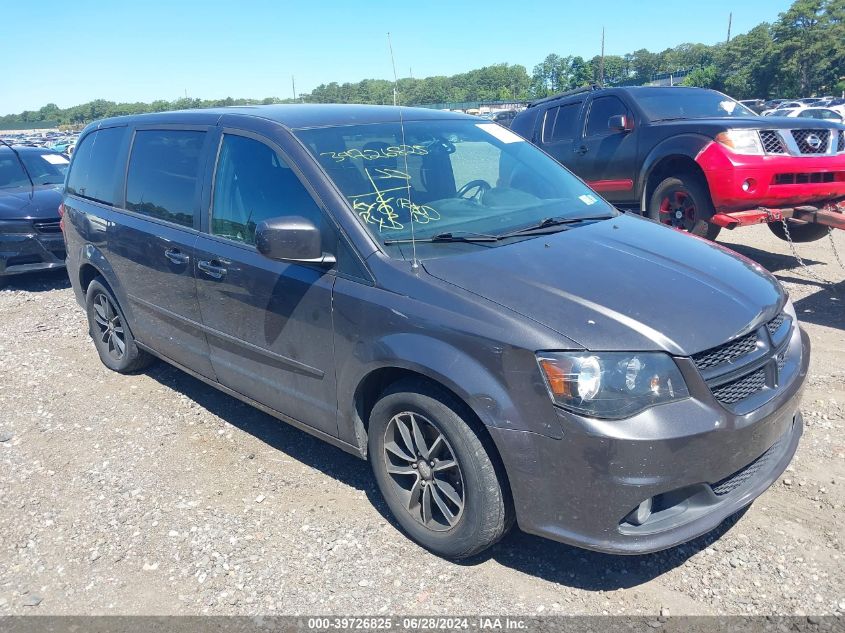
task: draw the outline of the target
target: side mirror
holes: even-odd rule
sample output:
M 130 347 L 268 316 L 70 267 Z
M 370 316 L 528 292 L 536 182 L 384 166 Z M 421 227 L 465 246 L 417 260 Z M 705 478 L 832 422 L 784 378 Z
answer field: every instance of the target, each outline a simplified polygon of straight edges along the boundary
M 614 115 L 609 118 L 608 123 L 608 128 L 613 131 L 618 132 L 626 132 L 631 130 L 630 122 L 625 115 Z
M 271 259 L 295 262 L 321 264 L 329 265 L 335 262 L 335 256 L 322 252 L 322 237 L 319 229 L 312 221 L 300 216 L 286 216 L 265 220 L 257 225 L 255 236 L 256 247 L 259 253 Z

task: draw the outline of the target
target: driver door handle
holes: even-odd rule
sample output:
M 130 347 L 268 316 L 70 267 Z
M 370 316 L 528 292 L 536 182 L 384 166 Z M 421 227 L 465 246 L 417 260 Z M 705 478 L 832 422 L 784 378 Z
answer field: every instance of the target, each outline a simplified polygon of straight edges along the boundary
M 585 145 L 581 145 L 581 146 L 575 149 L 574 152 L 579 155 L 585 155 L 589 151 L 587 146 Z
M 175 264 L 184 264 L 188 262 L 190 258 L 188 255 L 183 253 L 177 249 L 170 248 L 164 251 L 165 257 L 170 261 Z
M 197 264 L 197 266 L 202 272 L 211 277 L 217 279 L 222 279 L 226 274 L 227 270 L 225 267 L 218 265 L 220 262 L 204 260 L 200 260 Z

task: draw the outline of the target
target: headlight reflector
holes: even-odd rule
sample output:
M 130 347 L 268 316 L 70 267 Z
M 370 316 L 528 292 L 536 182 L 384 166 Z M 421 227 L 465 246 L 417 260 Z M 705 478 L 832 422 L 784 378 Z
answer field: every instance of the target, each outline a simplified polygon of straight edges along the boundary
M 550 395 L 556 404 L 573 412 L 591 417 L 607 419 L 617 419 L 630 416 L 652 406 L 689 397 L 688 389 L 673 359 L 665 353 L 634 353 L 604 352 L 597 354 L 582 352 L 542 352 L 537 355 L 539 365 Z
M 757 130 L 747 129 L 730 129 L 717 135 L 715 140 L 738 154 L 751 155 L 761 155 L 765 153 Z

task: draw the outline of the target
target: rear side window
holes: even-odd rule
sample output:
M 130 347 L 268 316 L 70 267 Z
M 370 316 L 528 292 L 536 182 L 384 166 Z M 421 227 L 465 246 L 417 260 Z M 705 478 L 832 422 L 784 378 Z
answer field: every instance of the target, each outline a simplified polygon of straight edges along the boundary
M 283 216 L 301 216 L 309 219 L 319 227 L 322 222 L 321 211 L 310 194 L 287 163 L 269 146 L 257 140 L 237 135 L 224 134 L 215 177 L 211 227 L 213 234 L 249 244 L 255 244 L 255 230 L 260 221 Z
M 92 132 L 85 137 L 74 153 L 70 174 L 67 183 L 67 191 L 72 194 L 106 204 L 115 205 L 115 192 L 117 188 L 117 179 L 122 171 L 121 149 L 127 131 L 126 127 L 105 128 Z
M 548 133 L 544 125 L 544 142 L 553 142 L 571 140 L 577 136 L 577 124 L 580 112 L 581 102 L 575 102 L 562 105 L 559 107 L 548 111 L 545 125 L 548 126 Z
M 128 210 L 188 227 L 193 227 L 196 204 L 196 195 L 201 153 L 206 133 L 202 131 L 184 130 L 142 130 L 136 132 L 129 163 L 126 191 L 126 206 Z
M 614 132 L 608 128 L 608 121 L 611 116 L 619 115 L 630 116 L 627 108 L 621 100 L 613 95 L 595 98 L 592 103 L 587 124 L 586 136 L 599 136 L 612 134 Z

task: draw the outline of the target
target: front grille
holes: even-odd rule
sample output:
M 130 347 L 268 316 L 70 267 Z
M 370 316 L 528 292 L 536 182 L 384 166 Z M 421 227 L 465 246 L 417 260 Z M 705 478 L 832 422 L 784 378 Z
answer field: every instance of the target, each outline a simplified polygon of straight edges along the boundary
M 691 358 L 696 366 L 702 373 L 715 398 L 726 407 L 733 405 L 758 392 L 767 386 L 776 387 L 777 379 L 769 385 L 766 367 L 770 366 L 773 373 L 775 363 L 780 371 L 785 365 L 786 350 L 784 344 L 789 332 L 791 320 L 786 314 L 780 313 L 755 331 L 717 347 L 695 354 Z M 769 336 L 762 332 L 764 326 Z M 768 349 L 770 355 L 766 355 Z M 747 367 L 743 373 L 743 367 Z
M 749 464 L 738 471 L 716 483 L 711 485 L 711 488 L 716 495 L 723 496 L 741 487 L 748 482 L 752 480 L 758 473 L 765 472 L 772 462 L 780 456 L 780 450 L 787 437 L 786 433 L 763 454 Z
M 792 136 L 802 154 L 822 154 L 827 153 L 830 136 L 830 130 L 818 129 L 797 129 L 791 131 Z
M 712 392 L 716 399 L 723 404 L 728 405 L 734 404 L 760 391 L 766 385 L 766 379 L 765 370 L 761 369 L 753 373 L 712 389 Z
M 753 351 L 757 345 L 757 332 L 753 332 L 734 341 L 721 346 L 704 351 L 692 356 L 693 361 L 699 370 L 705 370 L 722 364 L 729 363 Z
M 839 136 L 837 148 L 837 152 L 845 152 L 845 131 L 840 131 Z
M 60 222 L 59 218 L 54 220 L 33 221 L 33 225 L 38 232 L 45 233 L 57 233 L 61 232 Z
M 765 152 L 771 154 L 782 154 L 786 152 L 786 150 L 780 138 L 776 132 L 771 130 L 762 130 L 760 134 L 761 141 Z
M 786 315 L 784 313 L 780 313 L 780 314 L 766 324 L 766 326 L 770 334 L 774 334 L 779 329 L 786 319 Z
M 774 175 L 773 185 L 796 184 L 821 183 L 828 183 L 835 182 L 839 173 L 845 175 L 845 172 L 814 172 L 810 173 L 783 173 Z

